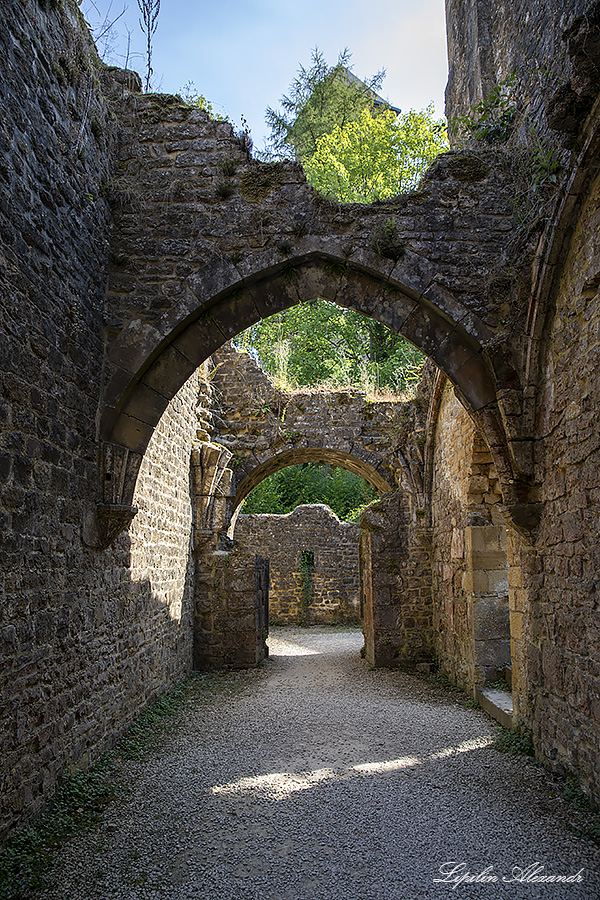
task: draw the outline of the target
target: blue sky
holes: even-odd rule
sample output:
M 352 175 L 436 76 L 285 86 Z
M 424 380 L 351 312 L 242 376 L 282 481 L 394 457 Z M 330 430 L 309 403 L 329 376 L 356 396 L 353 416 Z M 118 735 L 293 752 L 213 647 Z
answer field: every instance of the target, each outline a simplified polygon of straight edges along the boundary
M 447 76 L 444 0 L 379 0 L 378 4 L 357 0 L 305 0 L 296 3 L 285 0 L 223 0 L 211 3 L 188 0 L 162 0 L 154 43 L 154 87 L 168 93 L 178 93 L 189 80 L 212 102 L 215 110 L 227 116 L 238 126 L 243 114 L 248 121 L 256 147 L 261 150 L 267 131 L 263 117 L 267 106 L 277 107 L 280 96 L 287 91 L 300 63 L 309 65 L 311 48 L 318 46 L 332 65 L 340 50 L 347 46 L 352 52 L 353 70 L 358 77 L 370 76 L 382 67 L 388 71 L 381 94 L 402 110 L 421 109 L 433 100 L 438 114 L 443 114 L 443 93 Z M 83 0 L 81 9 L 97 35 L 108 13 L 110 21 L 128 7 L 113 29 L 112 41 L 99 40 L 107 62 L 124 65 L 128 30 L 131 34 L 130 66 L 141 73 L 145 69 L 143 36 L 138 23 L 139 11 L 135 0 Z

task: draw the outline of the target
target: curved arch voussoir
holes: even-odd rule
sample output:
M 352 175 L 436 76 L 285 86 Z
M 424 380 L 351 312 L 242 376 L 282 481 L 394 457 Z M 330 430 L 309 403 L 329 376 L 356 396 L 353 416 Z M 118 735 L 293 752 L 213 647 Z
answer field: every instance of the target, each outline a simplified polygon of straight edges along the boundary
M 232 505 L 232 512 L 236 511 L 249 493 L 266 478 L 289 466 L 309 462 L 340 467 L 360 476 L 375 490 L 380 494 L 386 493 L 393 490 L 393 486 L 386 476 L 369 463 L 352 454 L 324 447 L 304 447 L 285 450 L 270 456 L 250 469 L 241 479 L 236 486 L 234 499 Z

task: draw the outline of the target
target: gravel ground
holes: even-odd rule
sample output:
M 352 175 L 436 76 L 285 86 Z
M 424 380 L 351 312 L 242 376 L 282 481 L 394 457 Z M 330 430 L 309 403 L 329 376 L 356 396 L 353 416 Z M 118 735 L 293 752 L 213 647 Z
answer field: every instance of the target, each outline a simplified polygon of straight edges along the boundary
M 577 836 L 567 827 L 577 814 L 557 795 L 547 774 L 529 760 L 500 753 L 488 746 L 497 728 L 481 711 L 469 708 L 429 682 L 388 670 L 372 670 L 358 657 L 363 635 L 348 631 L 275 629 L 270 638 L 271 658 L 258 670 L 223 676 L 222 689 L 212 691 L 206 702 L 191 710 L 165 750 L 142 763 L 128 763 L 132 789 L 127 799 L 108 808 L 103 823 L 66 845 L 57 865 L 57 888 L 42 894 L 48 900 L 283 900 L 417 900 L 459 896 L 483 898 L 599 898 L 600 850 Z M 572 883 L 515 882 L 514 866 L 526 870 L 537 863 L 539 875 L 578 876 Z M 480 876 L 479 882 L 454 884 L 457 876 Z M 443 866 L 460 868 L 444 883 Z

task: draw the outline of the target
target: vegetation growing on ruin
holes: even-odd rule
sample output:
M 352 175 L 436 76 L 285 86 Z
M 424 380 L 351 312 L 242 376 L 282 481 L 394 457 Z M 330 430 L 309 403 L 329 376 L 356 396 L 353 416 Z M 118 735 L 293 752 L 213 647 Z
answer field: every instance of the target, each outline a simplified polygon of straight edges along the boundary
M 460 145 L 472 140 L 483 142 L 489 144 L 502 144 L 507 142 L 513 131 L 518 109 L 515 87 L 516 78 L 513 74 L 497 83 L 487 95 L 477 104 L 470 108 L 466 114 L 456 116 L 451 119 L 450 126 L 456 142 Z
M 301 304 L 256 323 L 236 338 L 236 344 L 251 353 L 263 368 L 285 389 L 316 386 L 325 386 L 332 389 L 349 386 L 363 390 L 371 397 L 383 391 L 400 394 L 414 387 L 419 377 L 424 357 L 412 344 L 377 321 L 357 312 L 323 300 L 316 300 Z M 398 252 L 392 236 L 375 236 L 386 253 Z
M 286 467 L 263 480 L 249 495 L 244 503 L 242 511 L 249 514 L 286 514 L 303 504 L 326 503 L 341 520 L 355 521 L 365 505 L 376 498 L 377 494 L 360 476 L 338 467 L 321 466 L 313 463 L 307 463 Z
M 402 114 L 377 95 L 386 74 L 384 70 L 363 81 L 352 74 L 351 55 L 347 48 L 340 54 L 335 66 L 330 66 L 316 47 L 312 52 L 311 67 L 300 66 L 288 94 L 281 98 L 281 112 L 267 108 L 266 120 L 271 129 L 270 150 L 277 156 L 293 159 L 302 163 L 309 183 L 324 196 L 339 202 L 364 203 L 387 199 L 416 188 L 421 176 L 435 157 L 449 148 L 445 120 L 435 120 L 433 105 L 422 111 L 411 110 Z
M 399 116 L 392 110 L 374 111 L 364 109 L 359 119 L 342 126 L 336 125 L 332 131 L 319 139 L 315 153 L 303 161 L 308 182 L 326 197 L 344 202 L 369 203 L 378 200 L 385 200 L 416 188 L 424 172 L 435 157 L 449 148 L 445 123 L 434 118 L 433 105 L 425 110 L 419 111 L 412 110 Z
M 533 757 L 535 753 L 532 734 L 530 730 L 522 723 L 518 723 L 514 728 L 510 729 L 502 727 L 495 739 L 493 745 L 495 749 L 508 754 L 518 754 Z
M 274 156 L 301 161 L 310 184 L 330 201 L 367 203 L 388 198 L 415 188 L 429 163 L 448 146 L 445 122 L 434 119 L 433 106 L 421 112 L 411 111 L 402 115 L 377 95 L 386 74 L 382 71 L 362 81 L 352 74 L 350 52 L 344 49 L 334 66 L 329 66 L 321 52 L 314 48 L 310 67 L 301 66 L 288 94 L 281 99 L 281 112 L 268 108 L 266 117 L 271 129 L 271 151 Z M 403 338 L 372 319 L 318 298 L 259 322 L 237 337 L 238 346 L 250 351 L 265 370 L 286 389 L 312 386 L 357 387 L 372 395 L 384 390 L 400 394 L 415 384 L 424 360 L 423 355 Z M 387 259 L 398 261 L 405 251 L 396 234 L 396 224 L 391 218 L 383 230 L 373 231 L 372 250 Z M 274 165 L 248 171 L 253 183 L 241 185 L 242 194 L 252 201 L 266 197 L 279 170 Z M 287 257 L 293 248 L 283 241 L 278 250 Z M 306 229 L 306 222 L 298 221 L 297 236 L 301 237 Z

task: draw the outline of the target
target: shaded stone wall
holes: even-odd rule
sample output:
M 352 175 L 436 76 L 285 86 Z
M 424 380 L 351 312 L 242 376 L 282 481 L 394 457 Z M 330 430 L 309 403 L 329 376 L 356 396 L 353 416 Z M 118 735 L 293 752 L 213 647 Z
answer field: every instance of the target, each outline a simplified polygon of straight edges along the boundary
M 360 553 L 360 590 L 361 616 L 365 638 L 365 657 L 372 665 L 397 667 L 410 671 L 418 670 L 429 671 L 429 665 L 434 659 L 434 644 L 430 550 L 428 531 L 425 535 L 413 524 L 410 498 L 406 494 L 396 492 L 367 507 L 361 518 Z
M 449 78 L 446 90 L 446 113 L 448 117 L 467 113 L 470 108 L 485 98 L 498 82 L 514 75 L 515 94 L 519 102 L 518 118 L 524 127 L 526 122 L 534 124 L 540 135 L 556 143 L 558 138 L 547 129 L 545 107 L 557 88 L 564 82 L 569 69 L 567 46 L 562 36 L 567 26 L 590 5 L 586 0 L 534 0 L 446 0 L 446 11 L 449 69 Z
M 324 504 L 300 506 L 287 515 L 240 515 L 237 520 L 234 536 L 235 547 L 246 552 L 263 554 L 270 561 L 270 590 L 269 599 L 270 621 L 278 625 L 301 624 L 359 624 L 358 573 L 358 546 L 359 526 L 343 522 Z M 302 553 L 312 554 L 313 566 L 307 558 L 302 565 Z
M 229 668 L 242 668 L 254 666 L 266 657 L 267 650 L 265 642 L 268 632 L 267 608 L 269 589 L 269 560 L 242 545 L 230 551 L 204 547 L 198 557 L 198 568 L 195 584 L 194 639 L 194 667 L 199 670 Z
M 534 550 L 520 541 L 515 549 L 521 560 L 522 583 L 520 605 L 523 610 L 527 692 L 523 713 L 532 724 L 540 749 L 546 759 L 554 760 L 580 774 L 588 789 L 598 791 L 600 787 L 597 753 L 600 742 L 600 436 L 597 419 L 600 406 L 600 179 L 596 179 L 582 208 L 562 276 L 552 321 L 548 322 L 545 362 L 539 386 L 537 475 L 542 488 L 543 515 L 539 535 Z
M 145 704 L 191 668 L 191 639 L 189 446 L 196 427 L 197 377 L 186 384 L 161 420 L 144 461 L 135 501 L 140 510 L 131 528 L 106 552 L 87 547 L 81 536 L 98 500 L 97 414 L 101 391 L 104 339 L 104 307 L 110 210 L 105 198 L 111 174 L 112 118 L 98 84 L 104 74 L 75 3 L 54 5 L 9 0 L 0 7 L 0 92 L 3 114 L 0 142 L 0 593 L 0 834 L 33 816 L 51 796 L 58 778 L 73 767 L 85 766 L 113 741 Z

